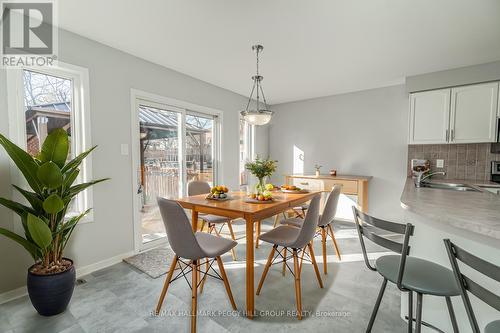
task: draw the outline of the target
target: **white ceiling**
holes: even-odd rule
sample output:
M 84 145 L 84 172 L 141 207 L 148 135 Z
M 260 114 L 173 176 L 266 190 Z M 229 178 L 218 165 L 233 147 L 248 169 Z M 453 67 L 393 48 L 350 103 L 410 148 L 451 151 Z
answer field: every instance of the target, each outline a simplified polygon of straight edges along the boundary
M 306 0 L 148 0 L 64 0 L 59 2 L 59 23 L 63 28 L 153 62 L 247 96 L 252 84 L 250 77 L 255 72 L 254 55 L 250 47 L 257 41 L 265 46 L 261 61 L 261 73 L 264 77 L 263 86 L 269 103 L 273 104 L 395 84 L 403 81 L 405 76 L 500 60 L 500 1 L 496 0 Z

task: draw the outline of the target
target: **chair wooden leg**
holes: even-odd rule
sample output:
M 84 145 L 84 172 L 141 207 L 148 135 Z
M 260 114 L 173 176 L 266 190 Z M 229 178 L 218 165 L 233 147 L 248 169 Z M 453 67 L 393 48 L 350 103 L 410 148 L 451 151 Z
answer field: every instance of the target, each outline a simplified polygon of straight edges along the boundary
M 324 274 L 327 274 L 327 260 L 326 241 L 326 231 L 325 227 L 321 227 L 322 248 L 323 262 L 323 266 Z
M 203 220 L 201 220 L 201 224 L 200 231 L 203 231 L 205 225 L 205 221 Z
M 194 260 L 191 262 L 192 270 L 192 300 L 191 321 L 191 333 L 195 333 L 196 332 L 197 310 L 197 292 L 198 278 L 198 274 L 196 273 L 197 267 L 197 262 L 198 261 Z
M 257 224 L 256 231 L 256 235 L 255 248 L 259 248 L 259 240 L 261 232 L 261 225 L 262 221 L 258 221 Z
M 336 255 L 340 262 L 341 259 L 341 256 L 340 251 L 338 247 L 338 245 L 335 238 L 332 226 L 329 223 L 328 228 L 330 232 L 330 236 L 332 240 L 334 247 Z
M 204 286 L 207 276 L 207 274 L 209 270 L 209 260 L 210 259 L 206 258 L 205 265 L 205 272 L 201 281 L 200 290 L 200 295 L 203 291 Z
M 256 295 L 259 295 L 265 279 L 267 275 L 269 269 L 271 265 L 274 256 L 275 250 L 276 252 L 277 245 L 274 245 L 270 253 L 264 269 L 263 273 L 259 282 L 258 289 L 257 287 Z
M 237 309 L 231 290 L 230 286 L 224 267 L 223 263 L 220 256 L 216 257 L 216 258 L 221 275 L 223 279 L 224 284 L 233 310 L 237 310 Z
M 156 315 L 159 315 L 165 297 L 170 283 L 172 278 L 173 273 L 175 270 L 178 262 L 178 258 L 176 255 L 172 261 L 172 262 L 163 287 L 157 306 L 155 311 Z
M 218 230 L 217 231 L 217 227 L 214 223 L 213 225 L 213 229 L 218 237 L 222 237 L 221 236 Z
M 231 221 L 227 223 L 228 227 L 232 240 L 236 241 L 235 235 L 232 226 L 232 221 Z M 231 250 L 231 254 L 234 262 L 235 260 L 236 262 L 236 257 L 235 248 L 233 248 Z
M 298 259 L 297 250 L 293 248 L 294 271 L 295 279 L 296 306 L 297 304 L 297 317 L 300 321 L 302 318 L 302 314 L 301 293 L 301 288 L 300 275 Z
M 286 262 L 287 254 L 287 250 L 286 246 L 283 250 L 283 263 L 282 272 L 282 276 L 285 276 L 286 274 Z
M 323 288 L 323 285 L 321 277 L 317 264 L 314 253 L 312 242 L 308 244 L 309 251 L 311 259 L 318 281 L 320 288 Z
M 308 247 L 307 244 L 302 250 L 301 256 L 299 264 L 299 270 L 301 273 L 303 262 L 303 258 L 306 251 Z

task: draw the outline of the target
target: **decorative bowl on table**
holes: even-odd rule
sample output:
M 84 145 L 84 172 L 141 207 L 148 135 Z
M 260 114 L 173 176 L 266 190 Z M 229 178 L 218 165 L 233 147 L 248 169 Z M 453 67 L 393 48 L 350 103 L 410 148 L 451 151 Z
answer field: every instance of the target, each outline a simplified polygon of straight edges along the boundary
M 281 192 L 286 193 L 305 193 L 310 192 L 306 189 L 303 189 L 298 187 L 294 185 L 282 185 L 281 188 Z
M 218 185 L 220 186 L 215 186 L 211 188 L 211 192 L 206 196 L 206 199 L 213 200 L 223 201 L 231 199 L 230 198 L 228 194 L 227 194 L 229 191 L 227 187 L 222 185 Z
M 253 193 L 245 197 L 243 201 L 249 203 L 272 203 L 274 200 L 271 190 L 265 190 L 258 194 Z

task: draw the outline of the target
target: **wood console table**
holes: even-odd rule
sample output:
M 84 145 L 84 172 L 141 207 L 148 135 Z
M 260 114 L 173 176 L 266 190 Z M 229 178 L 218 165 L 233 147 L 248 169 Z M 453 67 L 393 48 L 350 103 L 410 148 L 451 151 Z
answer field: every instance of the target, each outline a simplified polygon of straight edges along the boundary
M 322 175 L 318 176 L 312 175 L 285 175 L 285 184 L 289 185 L 293 185 L 313 191 L 331 191 L 332 187 L 336 184 L 342 185 L 342 193 L 350 195 L 356 195 L 358 198 L 358 205 L 363 212 L 368 212 L 368 182 L 373 177 L 369 176 L 343 175 L 332 176 L 328 175 Z

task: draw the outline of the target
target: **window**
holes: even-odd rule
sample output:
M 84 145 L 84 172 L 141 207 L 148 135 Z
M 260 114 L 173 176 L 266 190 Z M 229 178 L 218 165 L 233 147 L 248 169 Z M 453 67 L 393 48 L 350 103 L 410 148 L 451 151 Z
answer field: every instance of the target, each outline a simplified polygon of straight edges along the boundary
M 254 147 L 253 146 L 254 131 L 254 127 L 247 122 L 242 118 L 240 118 L 239 125 L 239 139 L 240 143 L 239 162 L 240 186 L 244 185 L 248 185 L 248 174 L 245 168 L 245 164 L 252 159 Z
M 11 123 L 11 138 L 15 143 L 24 148 L 30 155 L 35 156 L 40 152 L 41 145 L 49 133 L 56 128 L 62 128 L 68 133 L 70 140 L 70 152 L 67 159 L 71 159 L 91 147 L 89 127 L 85 125 L 89 123 L 89 115 L 85 108 L 88 104 L 88 96 L 84 95 L 88 93 L 88 75 L 87 70 L 76 66 L 62 64 L 56 68 L 30 68 L 8 71 L 9 119 Z M 73 202 L 67 214 L 70 217 L 91 207 L 92 192 L 90 188 L 78 196 Z M 89 156 L 82 164 L 77 182 L 83 182 L 91 179 L 91 161 Z M 83 221 L 89 221 L 93 217 L 90 213 Z M 18 182 L 22 179 L 19 174 Z

